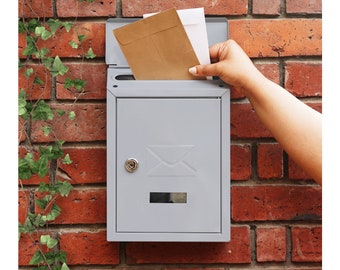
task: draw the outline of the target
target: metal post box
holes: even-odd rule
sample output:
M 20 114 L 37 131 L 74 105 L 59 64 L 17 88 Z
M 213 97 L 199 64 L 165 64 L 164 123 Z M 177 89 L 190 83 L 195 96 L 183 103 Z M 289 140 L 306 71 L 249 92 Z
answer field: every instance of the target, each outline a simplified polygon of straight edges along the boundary
M 230 94 L 228 86 L 218 79 L 210 80 L 134 80 L 130 69 L 111 31 L 136 19 L 109 19 L 106 24 L 106 62 L 108 64 L 107 79 L 107 241 L 172 241 L 225 242 L 230 240 Z M 224 41 L 228 36 L 228 27 L 226 19 L 216 18 L 206 18 L 209 44 Z

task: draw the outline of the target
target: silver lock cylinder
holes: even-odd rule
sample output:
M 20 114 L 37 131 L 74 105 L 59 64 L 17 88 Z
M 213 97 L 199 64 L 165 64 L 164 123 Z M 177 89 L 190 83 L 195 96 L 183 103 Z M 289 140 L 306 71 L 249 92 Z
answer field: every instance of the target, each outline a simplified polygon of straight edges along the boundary
M 131 173 L 135 172 L 138 168 L 139 165 L 137 160 L 133 158 L 130 158 L 125 161 L 125 165 L 124 165 L 127 172 Z

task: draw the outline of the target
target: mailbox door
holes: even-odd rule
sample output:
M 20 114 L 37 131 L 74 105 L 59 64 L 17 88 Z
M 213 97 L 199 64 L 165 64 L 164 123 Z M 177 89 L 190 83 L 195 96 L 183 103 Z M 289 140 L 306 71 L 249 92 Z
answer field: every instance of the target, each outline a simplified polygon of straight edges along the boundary
M 117 151 L 116 162 L 116 232 L 138 232 L 142 233 L 163 232 L 203 232 L 221 232 L 221 183 L 221 98 L 185 98 L 117 98 L 116 109 L 116 147 Z M 130 171 L 124 166 L 128 160 L 135 162 L 131 166 Z

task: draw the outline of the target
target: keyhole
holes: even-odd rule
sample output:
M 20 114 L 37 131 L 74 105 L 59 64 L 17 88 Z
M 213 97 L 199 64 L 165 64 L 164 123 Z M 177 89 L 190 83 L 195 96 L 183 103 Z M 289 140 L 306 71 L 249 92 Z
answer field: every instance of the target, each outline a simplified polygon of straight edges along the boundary
M 138 169 L 138 162 L 137 160 L 133 158 L 130 158 L 125 161 L 125 167 L 126 171 L 130 172 L 131 173 L 132 173 Z

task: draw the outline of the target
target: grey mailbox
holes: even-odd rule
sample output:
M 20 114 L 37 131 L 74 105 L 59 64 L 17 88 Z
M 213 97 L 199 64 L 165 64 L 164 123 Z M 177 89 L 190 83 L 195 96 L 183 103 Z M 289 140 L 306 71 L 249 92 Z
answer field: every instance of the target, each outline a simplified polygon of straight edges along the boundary
M 230 241 L 230 93 L 227 85 L 219 80 L 134 80 L 126 61 L 111 31 L 135 20 L 131 19 L 109 19 L 106 24 L 106 61 L 109 66 L 107 77 L 107 241 L 196 241 L 219 242 Z M 227 20 L 212 18 L 207 20 L 208 39 L 210 44 L 227 40 Z

